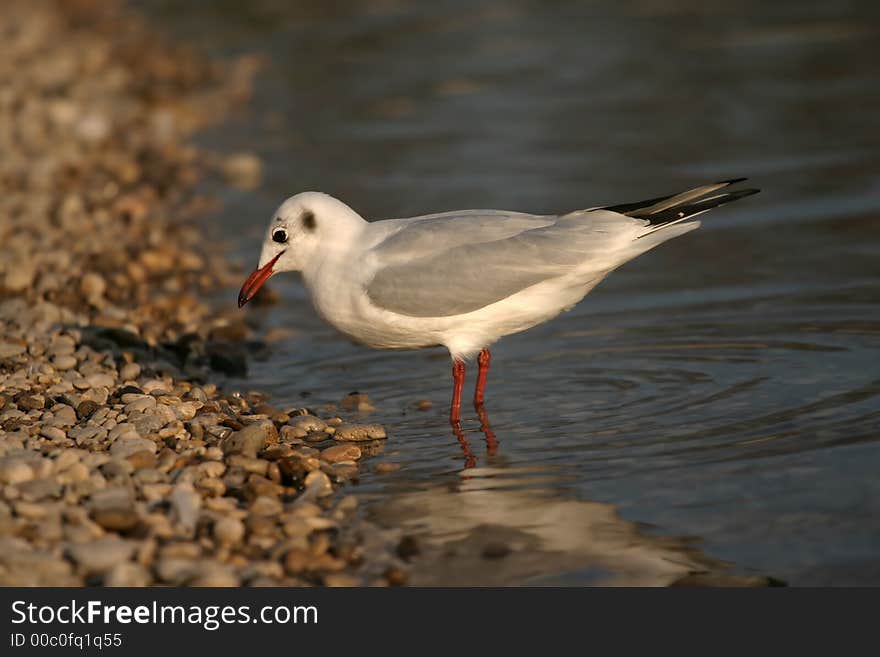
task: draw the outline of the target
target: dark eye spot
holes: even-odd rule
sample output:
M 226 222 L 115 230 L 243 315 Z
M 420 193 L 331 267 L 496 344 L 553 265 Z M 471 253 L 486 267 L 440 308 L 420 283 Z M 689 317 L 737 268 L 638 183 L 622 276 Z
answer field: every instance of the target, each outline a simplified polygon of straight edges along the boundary
M 285 243 L 288 239 L 288 235 L 284 229 L 276 229 L 272 234 L 272 238 L 274 242 L 281 243 Z
M 302 222 L 305 228 L 309 230 L 314 230 L 316 226 L 316 219 L 314 213 L 311 211 L 305 211 L 302 216 Z

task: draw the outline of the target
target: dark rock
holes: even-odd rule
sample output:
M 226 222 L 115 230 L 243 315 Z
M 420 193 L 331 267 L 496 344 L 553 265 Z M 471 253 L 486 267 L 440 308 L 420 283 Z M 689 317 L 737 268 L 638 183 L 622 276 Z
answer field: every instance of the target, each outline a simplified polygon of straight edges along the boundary
M 247 376 L 247 360 L 245 351 L 241 345 L 229 343 L 209 342 L 206 346 L 206 351 L 210 368 L 231 377 L 243 378 Z
M 19 393 L 13 397 L 13 401 L 15 402 L 19 409 L 26 412 L 32 410 L 44 409 L 45 398 L 41 395 L 28 393 Z
M 480 555 L 486 559 L 498 559 L 506 557 L 511 553 L 511 549 L 507 544 L 499 542 L 493 542 L 485 544 Z
M 414 536 L 407 535 L 402 538 L 397 547 L 397 553 L 399 557 L 407 561 L 420 554 L 421 550 L 417 540 Z
M 385 578 L 390 586 L 403 586 L 407 583 L 408 577 L 407 572 L 401 568 L 395 566 L 391 566 L 384 573 Z
M 293 486 L 298 488 L 302 487 L 304 481 L 309 471 L 303 463 L 301 458 L 295 456 L 281 459 L 277 461 L 282 477 L 282 482 L 289 486 Z
M 121 397 L 126 394 L 134 394 L 143 395 L 144 391 L 140 388 L 136 386 L 132 385 L 125 385 L 117 389 L 113 394 L 113 398 L 117 400 L 122 398 Z
M 788 585 L 783 581 L 767 576 L 741 576 L 716 572 L 694 572 L 686 575 L 670 583 L 669 587 L 740 587 L 749 588 L 772 587 L 783 587 Z
M 142 340 L 139 336 L 132 332 L 124 329 L 112 327 L 90 327 L 84 332 L 83 339 L 83 343 L 98 349 L 107 349 L 107 343 L 113 346 L 124 348 L 137 348 L 148 349 L 149 345 Z
M 92 400 L 86 400 L 79 403 L 76 408 L 76 413 L 78 420 L 83 421 L 91 417 L 101 406 Z

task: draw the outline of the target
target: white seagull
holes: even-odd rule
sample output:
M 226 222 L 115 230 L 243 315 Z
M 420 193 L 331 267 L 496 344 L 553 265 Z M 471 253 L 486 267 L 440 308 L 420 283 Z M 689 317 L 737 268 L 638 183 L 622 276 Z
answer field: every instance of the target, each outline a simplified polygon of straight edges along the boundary
M 743 178 L 710 184 L 678 194 L 633 203 L 580 210 L 558 215 L 537 215 L 501 210 L 463 210 L 406 218 L 368 222 L 343 202 L 320 192 L 303 192 L 283 201 L 268 226 L 257 269 L 246 279 L 238 298 L 239 308 L 249 301 L 272 275 L 285 271 L 300 271 L 318 314 L 339 330 L 362 344 L 381 349 L 413 349 L 444 345 L 452 357 L 454 383 L 449 422 L 460 425 L 460 406 L 466 361 L 476 355 L 479 369 L 473 404 L 482 417 L 484 392 L 490 359 L 489 346 L 504 336 L 526 330 L 571 308 L 614 269 L 668 240 L 700 227 L 693 218 L 715 207 L 758 192 L 757 188 L 723 193 L 719 191 Z

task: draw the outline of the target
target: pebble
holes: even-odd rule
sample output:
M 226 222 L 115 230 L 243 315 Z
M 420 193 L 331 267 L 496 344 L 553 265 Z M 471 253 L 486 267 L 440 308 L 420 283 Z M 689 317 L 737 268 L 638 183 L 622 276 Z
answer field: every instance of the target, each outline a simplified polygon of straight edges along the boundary
M 17 488 L 21 498 L 27 501 L 36 501 L 43 500 L 47 498 L 55 498 L 59 496 L 61 491 L 61 485 L 53 478 L 43 478 L 27 481 L 19 484 Z
M 121 459 L 127 458 L 141 451 L 146 451 L 155 454 L 157 450 L 157 445 L 154 441 L 126 433 L 122 437 L 115 439 L 110 448 L 110 454 Z
M 115 382 L 113 377 L 108 374 L 102 373 L 97 373 L 86 377 L 85 380 L 90 388 L 101 388 L 99 387 L 109 388 L 113 387 Z
M 80 461 L 80 454 L 78 450 L 73 450 L 69 449 L 60 452 L 55 460 L 53 464 L 53 469 L 57 474 L 64 471 Z
M 27 463 L 20 459 L 7 458 L 0 461 L 0 483 L 9 484 L 18 484 L 32 480 L 35 475 L 32 467 Z
M 148 570 L 138 563 L 128 562 L 122 562 L 115 565 L 106 574 L 103 579 L 103 585 L 110 587 L 145 587 L 150 585 L 152 578 Z
M 387 474 L 395 472 L 401 468 L 401 464 L 399 463 L 385 461 L 387 462 L 380 462 L 374 467 L 374 471 L 379 474 Z
M 88 574 L 98 574 L 108 571 L 119 564 L 129 560 L 133 554 L 136 547 L 134 543 L 115 536 L 107 536 L 85 543 L 69 545 L 68 551 L 74 562 Z
M 157 402 L 155 397 L 151 395 L 145 395 L 127 394 L 122 396 L 121 401 L 125 404 L 124 411 L 127 415 L 136 412 L 143 412 L 157 408 Z
M 319 470 L 312 470 L 305 478 L 305 482 L 306 489 L 314 493 L 315 496 L 322 497 L 332 494 L 333 490 L 329 477 L 323 472 Z
M 138 378 L 141 372 L 141 367 L 137 362 L 132 362 L 124 365 L 119 371 L 119 378 L 124 381 L 132 381 Z
M 84 392 L 82 395 L 82 400 L 92 401 L 101 406 L 107 403 L 109 392 L 108 388 L 104 387 L 92 387 Z
M 279 500 L 272 497 L 264 496 L 259 496 L 252 503 L 249 510 L 251 514 L 262 516 L 273 516 L 280 515 L 283 511 L 283 505 Z
M 367 520 L 328 499 L 373 451 L 365 443 L 333 445 L 322 452 L 303 443 L 330 441 L 339 426 L 343 440 L 353 431 L 339 418 L 318 418 L 305 409 L 282 410 L 259 392 L 220 391 L 211 380 L 219 370 L 243 376 L 253 332 L 240 312 L 204 301 L 239 277 L 211 252 L 190 217 L 205 208 L 198 197 L 171 212 L 172 199 L 188 198 L 207 159 L 183 137 L 227 102 L 227 84 L 243 84 L 240 71 L 223 80 L 207 65 L 170 45 L 157 46 L 146 22 L 109 20 L 112 30 L 92 18 L 91 3 L 77 9 L 77 32 L 72 32 L 65 13 L 51 3 L 16 3 L 0 15 L 0 32 L 17 36 L 6 43 L 8 79 L 0 107 L 0 144 L 4 153 L 0 190 L 0 342 L 0 586 L 146 586 L 159 583 L 210 586 L 372 583 L 395 560 L 393 540 L 370 540 Z M 158 88 L 176 89 L 182 102 L 171 104 L 121 83 L 129 79 L 148 80 Z M 245 156 L 228 162 L 240 180 L 253 177 L 254 161 Z M 368 397 L 356 393 L 341 402 L 347 410 L 363 412 L 373 409 Z M 135 59 L 104 56 L 134 42 L 145 56 Z M 81 106 L 84 97 L 97 100 L 86 112 Z M 287 561 L 308 577 L 290 575 Z M 80 48 L 83 37 L 95 47 Z
M 304 437 L 310 432 L 320 432 L 325 430 L 327 426 L 326 422 L 320 418 L 310 415 L 305 415 L 292 418 L 287 424 L 297 430 L 297 437 Z
M 61 442 L 66 438 L 66 434 L 62 429 L 52 426 L 43 426 L 40 431 L 40 435 L 52 441 Z
M 87 272 L 81 280 L 80 289 L 89 302 L 95 304 L 101 300 L 107 288 L 107 283 L 101 275 L 91 272 Z
M 360 412 L 370 412 L 375 410 L 375 406 L 372 404 L 368 395 L 359 393 L 351 393 L 341 400 L 339 406 L 345 410 L 354 410 Z
M 190 483 L 180 483 L 175 486 L 170 495 L 171 506 L 177 521 L 186 533 L 192 533 L 195 528 L 201 506 L 201 498 Z
M 334 439 L 340 441 L 365 441 L 375 439 L 386 439 L 386 433 L 384 427 L 378 424 L 361 424 L 347 423 L 338 426 L 333 436 Z
M 18 395 L 16 398 L 16 402 L 19 409 L 23 411 L 37 410 L 44 408 L 45 400 L 42 395 L 35 394 L 33 395 Z
M 227 566 L 219 564 L 208 564 L 201 567 L 198 573 L 188 584 L 195 587 L 234 587 L 240 584 L 239 579 L 232 570 Z
M 25 353 L 26 349 L 25 345 L 6 342 L 0 342 L 0 360 L 10 359 Z
M 173 410 L 178 420 L 189 420 L 195 417 L 197 410 L 197 408 L 195 404 L 191 402 L 181 402 L 174 405 Z
M 77 359 L 71 355 L 64 355 L 60 356 L 56 356 L 52 361 L 53 366 L 59 371 L 69 370 L 76 367 L 77 363 Z
M 355 461 L 361 458 L 362 454 L 360 448 L 355 445 L 335 445 L 327 448 L 321 451 L 321 459 L 330 463 L 334 463 L 342 461 Z
M 245 526 L 239 519 L 228 517 L 224 517 L 216 521 L 213 528 L 213 534 L 218 543 L 225 545 L 237 545 L 243 540 L 245 532 Z
M 157 460 L 155 453 L 149 449 L 143 449 L 130 454 L 124 459 L 131 464 L 132 468 L 136 471 L 153 468 L 156 464 Z
M 278 440 L 278 434 L 273 422 L 269 420 L 262 420 L 249 425 L 235 432 L 223 441 L 222 448 L 225 454 L 241 454 L 254 457 L 269 444 Z

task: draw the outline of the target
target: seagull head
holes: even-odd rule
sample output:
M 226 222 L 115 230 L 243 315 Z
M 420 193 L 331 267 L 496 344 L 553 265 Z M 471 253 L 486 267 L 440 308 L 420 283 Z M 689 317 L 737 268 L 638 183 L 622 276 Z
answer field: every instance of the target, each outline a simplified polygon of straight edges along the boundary
M 365 222 L 357 213 L 344 203 L 326 194 L 318 192 L 303 192 L 287 199 L 279 207 L 271 220 L 264 239 L 258 266 L 249 276 L 242 287 L 237 300 L 240 308 L 252 299 L 267 280 L 274 274 L 285 271 L 303 271 L 314 258 L 332 247 L 334 243 L 340 243 L 354 235 Z

